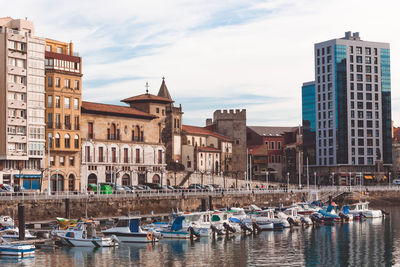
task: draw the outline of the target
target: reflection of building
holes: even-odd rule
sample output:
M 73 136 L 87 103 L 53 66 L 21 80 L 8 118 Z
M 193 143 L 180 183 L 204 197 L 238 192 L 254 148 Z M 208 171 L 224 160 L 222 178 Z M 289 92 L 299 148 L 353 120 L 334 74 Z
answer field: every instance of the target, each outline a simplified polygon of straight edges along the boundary
M 159 105 L 159 101 L 167 101 L 163 98 L 147 94 L 136 97 L 142 99 L 141 107 L 144 111 L 137 109 L 135 103 L 129 100 L 122 100 L 125 102 L 130 102 L 130 106 L 126 106 L 112 105 L 88 102 L 82 102 L 82 121 L 81 125 L 82 141 L 82 190 L 86 187 L 88 183 L 115 183 L 124 185 L 141 184 L 147 182 L 153 182 L 160 183 L 164 173 L 164 147 L 161 143 L 160 132 L 161 134 L 161 121 L 165 116 L 165 107 L 163 102 Z
M 80 134 L 81 96 L 82 92 L 81 79 L 82 74 L 81 63 L 81 58 L 74 53 L 73 44 L 46 39 L 45 65 L 46 71 L 46 126 L 47 145 L 50 145 L 50 161 L 51 187 L 52 191 L 62 190 L 75 191 L 80 189 Z M 49 158 L 47 154 L 45 166 L 48 167 Z M 47 179 L 45 179 L 45 188 L 47 188 Z
M 44 99 L 45 90 L 44 85 L 44 39 L 34 36 L 33 22 L 19 19 L 15 20 L 7 16 L 6 18 L 0 18 L 0 85 L 1 91 L 0 104 L 0 183 L 14 184 L 20 184 L 29 189 L 39 189 L 40 185 L 41 169 L 43 165 L 45 138 L 45 119 L 44 112 L 45 108 Z
M 221 172 L 219 171 L 228 172 L 232 169 L 231 160 L 232 162 L 232 146 L 233 140 L 210 130 L 206 127 L 202 127 L 183 125 L 182 128 L 182 162 L 187 171 L 205 171 L 218 174 Z

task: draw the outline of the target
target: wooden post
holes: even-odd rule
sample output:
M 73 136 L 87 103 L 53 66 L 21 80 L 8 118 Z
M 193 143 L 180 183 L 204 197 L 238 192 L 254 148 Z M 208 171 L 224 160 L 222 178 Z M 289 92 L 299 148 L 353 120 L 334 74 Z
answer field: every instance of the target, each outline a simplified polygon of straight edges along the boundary
M 18 205 L 18 218 L 19 226 L 18 224 L 19 232 L 19 240 L 25 240 L 25 208 L 20 202 Z

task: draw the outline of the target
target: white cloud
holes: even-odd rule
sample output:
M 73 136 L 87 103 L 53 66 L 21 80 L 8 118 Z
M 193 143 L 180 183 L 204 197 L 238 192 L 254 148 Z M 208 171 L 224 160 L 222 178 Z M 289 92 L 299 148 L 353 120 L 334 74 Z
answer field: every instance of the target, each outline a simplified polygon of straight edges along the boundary
M 386 0 L 381 1 L 331 0 L 325 1 L 309 0 L 235 1 L 161 1 L 112 1 L 72 1 L 56 3 L 45 0 L 32 3 L 28 1 L 20 1 L 15 5 L 3 5 L 3 14 L 15 17 L 27 17 L 35 23 L 38 34 L 66 41 L 72 40 L 83 57 L 84 81 L 91 85 L 97 80 L 113 80 L 111 83 L 99 84 L 94 88 L 84 88 L 84 98 L 97 101 L 116 101 L 125 97 L 143 92 L 146 79 L 150 82 L 152 92 L 157 92 L 163 75 L 167 76 L 167 84 L 173 96 L 181 98 L 204 96 L 229 97 L 240 96 L 250 94 L 285 98 L 275 103 L 252 105 L 247 107 L 248 120 L 260 124 L 299 125 L 301 118 L 301 82 L 313 80 L 313 43 L 343 37 L 345 30 L 359 31 L 363 40 L 391 42 L 392 97 L 400 99 L 398 70 L 399 66 L 400 37 L 397 33 L 400 29 L 397 19 L 398 2 Z M 212 115 L 213 109 L 184 112 L 191 122 L 198 116 L 199 124 Z M 393 119 L 400 122 L 400 110 L 393 109 Z M 130 77 L 144 77 L 137 79 L 127 79 Z

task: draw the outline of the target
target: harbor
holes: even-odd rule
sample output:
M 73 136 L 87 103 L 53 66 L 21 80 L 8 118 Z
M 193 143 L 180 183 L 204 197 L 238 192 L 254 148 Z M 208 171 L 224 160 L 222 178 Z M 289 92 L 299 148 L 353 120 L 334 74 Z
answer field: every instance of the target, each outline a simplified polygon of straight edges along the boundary
M 152 265 L 148 259 L 156 251 L 163 251 L 174 264 L 183 264 L 192 260 L 189 255 L 198 251 L 203 254 L 205 249 L 215 248 L 211 254 L 222 249 L 227 261 L 232 260 L 233 252 L 241 246 L 251 246 L 256 255 L 260 245 L 267 247 L 277 245 L 272 250 L 284 249 L 283 242 L 293 250 L 296 245 L 303 249 L 307 242 L 324 241 L 315 239 L 318 234 L 323 238 L 330 238 L 339 243 L 344 241 L 340 238 L 348 239 L 353 230 L 364 237 L 370 235 L 372 230 L 376 232 L 391 226 L 393 220 L 400 216 L 396 212 L 395 206 L 391 207 L 379 208 L 378 196 L 385 190 L 376 190 L 366 188 L 359 192 L 344 192 L 334 195 L 329 191 L 328 201 L 308 199 L 316 194 L 309 192 L 285 192 L 287 196 L 297 193 L 290 201 L 285 200 L 286 204 L 259 206 L 255 204 L 237 206 L 227 205 L 223 207 L 213 201 L 215 194 L 201 197 L 198 207 L 188 210 L 177 210 L 167 213 L 156 213 L 142 214 L 132 206 L 132 212 L 105 217 L 94 217 L 89 211 L 88 216 L 74 219 L 56 218 L 49 220 L 21 222 L 22 217 L 23 204 L 19 205 L 17 222 L 12 218 L 3 216 L 1 247 L 10 246 L 24 251 L 17 255 L 5 255 L 0 261 L 10 265 L 29 262 L 35 266 L 45 259 L 47 255 L 68 259 L 78 266 L 89 266 L 93 254 L 97 258 L 106 257 L 106 262 L 111 263 L 122 261 L 128 256 L 136 258 L 135 263 L 146 266 L 163 266 L 162 261 L 157 261 Z M 257 266 L 258 260 L 262 266 L 273 266 L 273 262 L 279 263 L 279 258 L 263 262 L 252 254 L 239 259 L 247 264 Z M 308 251 L 309 255 L 295 259 L 291 266 L 314 265 L 307 262 L 313 258 L 314 252 Z M 58 216 L 72 214 L 69 210 L 71 204 L 70 200 L 61 202 L 66 206 L 64 210 L 60 210 Z M 397 188 L 393 188 L 393 192 L 387 192 L 383 195 L 397 195 Z M 378 204 L 371 203 L 374 208 L 365 200 L 374 198 Z M 356 259 L 347 258 L 348 261 L 362 262 L 362 256 Z M 334 257 L 336 252 L 320 252 L 317 253 L 328 253 L 328 257 Z M 316 258 L 317 264 L 322 264 L 325 258 Z M 261 192 L 247 192 L 251 195 L 262 195 Z M 308 249 L 320 249 L 315 244 Z M 19 229 L 23 229 L 22 241 Z M 34 247 L 34 253 L 26 253 Z M 199 265 L 208 266 L 206 261 Z M 344 261 L 337 254 L 337 260 Z M 95 266 L 103 266 L 100 262 Z M 9 231 L 14 232 L 11 237 Z M 291 240 L 292 244 L 287 244 Z

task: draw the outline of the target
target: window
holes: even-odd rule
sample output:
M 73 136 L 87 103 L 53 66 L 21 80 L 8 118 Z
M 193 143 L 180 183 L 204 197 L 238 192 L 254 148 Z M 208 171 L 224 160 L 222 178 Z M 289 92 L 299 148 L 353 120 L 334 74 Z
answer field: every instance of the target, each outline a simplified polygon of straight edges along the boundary
M 65 140 L 64 139 L 65 142 L 65 148 L 70 148 L 70 138 L 69 134 L 65 134 L 65 138 L 64 136 Z
M 55 136 L 55 146 L 56 148 L 60 148 L 60 135 L 57 133 Z
M 57 47 L 57 53 L 60 53 L 61 54 L 63 50 L 62 47 Z
M 60 108 L 60 97 L 59 96 L 55 96 L 55 102 L 56 108 Z
M 114 146 L 111 150 L 112 162 L 115 163 L 117 162 L 116 155 L 116 149 Z
M 51 149 L 53 145 L 53 137 L 52 133 L 48 133 L 48 144 Z
M 75 98 L 74 101 L 74 108 L 75 110 L 79 110 L 79 99 Z
M 365 64 L 371 64 L 371 57 L 367 56 L 365 58 Z
M 362 65 L 357 65 L 357 72 L 363 72 L 363 68 Z
M 157 106 L 156 111 L 156 113 L 159 113 L 159 108 Z
M 79 136 L 77 135 L 75 135 L 74 140 L 74 145 L 75 149 L 79 149 Z
M 124 148 L 124 163 L 128 163 L 128 148 Z
M 86 162 L 91 162 L 90 150 L 90 146 L 85 146 L 85 156 Z
M 51 52 L 51 45 L 46 45 L 46 51 Z
M 64 79 L 64 86 L 67 88 L 71 88 L 71 83 L 70 79 Z
M 98 160 L 99 162 L 103 162 L 104 160 L 104 156 L 103 147 L 99 147 L 98 151 L 98 155 L 99 159 Z
M 162 164 L 163 160 L 162 154 L 162 150 L 158 150 L 158 164 Z
M 362 63 L 362 56 L 357 56 L 356 59 L 357 64 L 358 63 Z
M 64 108 L 65 108 L 69 109 L 70 107 L 70 98 L 68 97 L 64 97 Z
M 279 149 L 281 149 L 281 142 L 279 141 L 277 142 L 278 148 Z
M 360 81 L 362 82 L 363 80 L 363 75 L 361 74 L 357 74 L 357 81 L 361 82 Z
M 357 83 L 357 89 L 358 91 L 362 91 L 363 89 L 363 84 L 361 83 Z
M 93 122 L 88 122 L 88 137 L 89 139 L 93 139 Z
M 359 100 L 363 100 L 363 93 L 357 93 L 357 99 Z
M 136 149 L 136 163 L 140 163 L 140 149 Z
M 370 47 L 366 47 L 365 50 L 365 54 L 367 55 L 371 55 L 371 48 Z
M 52 113 L 48 113 L 48 117 L 47 124 L 49 129 L 52 129 L 53 127 L 53 115 Z
M 60 79 L 61 78 L 57 77 L 55 79 L 55 85 L 56 87 L 60 87 Z
M 76 130 L 80 130 L 79 116 L 77 115 L 75 115 L 74 118 L 74 129 Z
M 64 156 L 60 156 L 59 158 L 60 166 L 65 166 L 65 160 Z
M 271 141 L 270 146 L 271 144 L 270 149 L 274 150 L 275 148 L 275 142 L 273 141 Z
M 362 47 L 356 47 L 356 53 L 358 54 L 362 54 Z
M 47 82 L 48 87 L 52 87 L 53 85 L 53 79 L 50 75 L 50 77 L 48 77 L 48 84 Z
M 75 164 L 75 157 L 71 156 L 70 158 L 69 156 L 69 164 L 70 166 L 74 166 Z
M 53 96 L 49 95 L 48 98 L 48 105 L 47 106 L 49 107 L 53 107 Z
M 60 114 L 56 114 L 55 121 L 55 128 L 60 129 L 61 127 L 61 116 Z
M 65 126 L 64 124 L 65 129 L 66 129 L 70 130 L 71 128 L 71 126 L 70 115 L 65 115 L 64 120 L 64 122 Z
M 79 80 L 75 80 L 74 83 L 74 89 L 79 90 Z

